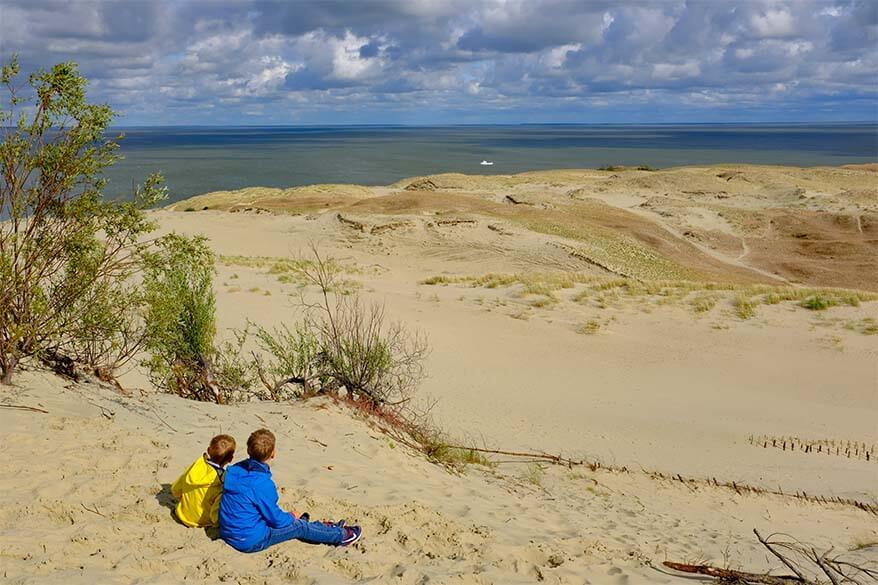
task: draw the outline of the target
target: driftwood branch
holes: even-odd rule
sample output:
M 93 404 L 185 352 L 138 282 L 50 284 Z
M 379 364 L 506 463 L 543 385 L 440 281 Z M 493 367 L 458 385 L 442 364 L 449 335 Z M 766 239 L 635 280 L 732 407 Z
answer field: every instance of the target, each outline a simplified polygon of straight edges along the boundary
M 751 573 L 729 569 L 725 569 L 704 565 L 694 565 L 665 561 L 663 565 L 674 570 L 687 573 L 704 575 L 712 577 L 722 582 L 769 585 L 817 585 L 812 581 L 808 581 L 796 576 L 775 576 L 764 574 Z
M 804 580 L 804 576 L 802 574 L 789 560 L 774 549 L 760 534 L 755 528 L 753 531 L 759 541 L 770 553 L 776 557 L 796 575 L 800 579 Z
M 760 543 L 795 575 L 776 575 L 753 573 L 704 565 L 695 565 L 672 562 L 663 562 L 666 567 L 682 572 L 709 576 L 723 583 L 733 583 L 741 585 L 819 585 L 827 583 L 826 578 L 833 585 L 878 583 L 878 573 L 873 560 L 860 564 L 842 559 L 838 555 L 830 557 L 832 548 L 820 554 L 815 547 L 804 544 L 789 535 L 773 534 L 764 539 L 755 528 L 753 531 Z M 784 536 L 784 540 L 777 539 Z

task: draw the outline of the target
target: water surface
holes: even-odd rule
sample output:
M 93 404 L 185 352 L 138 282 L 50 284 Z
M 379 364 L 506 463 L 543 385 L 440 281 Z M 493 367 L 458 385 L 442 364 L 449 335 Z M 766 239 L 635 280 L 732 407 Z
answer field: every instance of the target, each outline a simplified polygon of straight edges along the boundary
M 171 201 L 206 192 L 254 186 L 286 187 L 317 183 L 388 184 L 410 176 L 447 172 L 474 174 L 501 174 L 560 168 L 591 168 L 606 165 L 646 165 L 657 167 L 720 163 L 782 164 L 807 166 L 878 162 L 878 124 L 811 125 L 551 125 L 410 127 L 388 126 L 282 127 L 148 127 L 124 128 L 121 153 L 126 157 L 107 172 L 109 196 L 130 194 L 132 182 L 141 182 L 150 172 L 161 171 L 167 179 Z M 480 166 L 483 158 L 494 162 L 494 166 Z

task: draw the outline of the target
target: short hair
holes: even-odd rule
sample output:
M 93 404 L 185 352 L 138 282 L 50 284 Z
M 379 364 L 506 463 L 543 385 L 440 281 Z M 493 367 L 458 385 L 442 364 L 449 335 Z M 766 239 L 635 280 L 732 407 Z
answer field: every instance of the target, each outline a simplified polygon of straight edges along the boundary
M 275 436 L 270 430 L 262 428 L 255 431 L 249 436 L 247 443 L 247 452 L 250 457 L 261 462 L 268 460 L 274 452 L 276 443 Z
M 215 463 L 219 465 L 225 465 L 233 460 L 236 447 L 236 442 L 234 438 L 226 434 L 221 434 L 212 438 L 207 450 L 208 458 Z

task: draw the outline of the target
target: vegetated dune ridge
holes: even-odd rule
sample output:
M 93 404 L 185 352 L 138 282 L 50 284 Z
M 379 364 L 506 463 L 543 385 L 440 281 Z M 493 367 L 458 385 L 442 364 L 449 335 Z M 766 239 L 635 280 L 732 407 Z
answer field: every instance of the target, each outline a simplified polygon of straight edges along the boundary
M 3 472 L 0 476 L 0 574 L 4 583 L 54 585 L 206 582 L 267 583 L 529 584 L 534 583 L 685 583 L 660 566 L 663 560 L 706 561 L 759 571 L 774 565 L 749 532 L 784 530 L 822 549 L 835 545 L 853 562 L 875 559 L 876 517 L 850 506 L 816 504 L 782 496 L 738 494 L 732 489 L 649 478 L 646 474 L 501 464 L 496 470 L 474 466 L 461 476 L 425 461 L 326 399 L 287 404 L 255 403 L 225 407 L 154 394 L 131 397 L 94 385 L 69 386 L 49 375 L 21 374 L 19 387 L 5 394 L 2 402 L 31 405 L 48 413 L 0 408 Z M 210 531 L 183 528 L 171 519 L 169 485 L 215 432 L 232 433 L 242 441 L 254 427 L 273 427 L 280 443 L 272 470 L 280 489 L 280 505 L 317 517 L 342 518 L 362 524 L 366 536 L 352 548 L 333 548 L 290 542 L 250 556 L 234 552 Z
M 203 195 L 172 205 L 172 209 L 264 210 L 287 213 L 308 213 L 331 210 L 347 215 L 394 216 L 431 223 L 426 217 L 451 215 L 493 220 L 544 235 L 547 241 L 560 240 L 576 248 L 577 258 L 621 275 L 639 278 L 689 278 L 747 282 L 768 280 L 878 290 L 878 174 L 873 165 L 805 168 L 773 166 L 730 165 L 726 166 L 675 168 L 657 171 L 618 170 L 610 171 L 582 170 L 539 171 L 512 175 L 474 176 L 447 174 L 403 180 L 389 187 L 373 188 L 351 185 L 319 185 L 282 190 L 257 188 Z
M 708 485 L 709 478 L 783 492 L 878 503 L 878 369 L 878 273 L 874 268 L 877 173 L 871 167 L 802 169 L 732 166 L 658 171 L 560 171 L 501 177 L 433 176 L 379 188 L 322 185 L 282 191 L 259 189 L 197 197 L 153 213 L 162 231 L 207 235 L 218 256 L 215 285 L 221 335 L 252 321 L 267 326 L 296 321 L 303 287 L 289 260 L 307 256 L 310 243 L 341 264 L 350 286 L 368 300 L 386 303 L 387 315 L 427 334 L 432 348 L 421 393 L 439 400 L 432 414 L 453 435 L 494 449 L 546 451 L 630 469 L 627 473 L 501 461 L 497 467 L 470 466 L 461 476 L 429 463 L 327 399 L 289 404 L 254 403 L 223 407 L 154 394 L 137 368 L 121 378 L 132 398 L 91 385 L 70 386 L 51 376 L 28 371 L 0 395 L 0 404 L 41 407 L 46 413 L 0 408 L 0 580 L 15 583 L 176 583 L 189 579 L 247 583 L 685 583 L 656 567 L 664 560 L 705 560 L 757 571 L 778 565 L 758 546 L 751 531 L 783 531 L 823 549 L 832 546 L 859 561 L 878 558 L 876 516 L 858 508 Z M 199 530 L 185 530 L 170 519 L 166 488 L 218 431 L 236 435 L 242 457 L 247 434 L 261 425 L 277 431 L 280 443 L 274 471 L 285 507 L 363 524 L 366 536 L 354 549 L 332 549 L 289 543 L 256 555 L 239 555 Z M 785 232 L 783 216 L 800 225 L 808 218 L 824 232 Z M 782 197 L 779 190 L 800 187 L 806 192 Z M 652 470 L 686 480 L 655 479 Z

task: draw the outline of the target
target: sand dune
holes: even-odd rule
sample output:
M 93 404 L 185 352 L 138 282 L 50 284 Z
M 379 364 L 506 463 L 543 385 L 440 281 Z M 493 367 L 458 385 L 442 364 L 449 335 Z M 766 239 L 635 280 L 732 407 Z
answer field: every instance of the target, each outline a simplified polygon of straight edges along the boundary
M 249 583 L 685 583 L 660 567 L 662 560 L 705 560 L 759 571 L 774 566 L 751 533 L 784 531 L 820 547 L 834 546 L 857 560 L 878 559 L 876 516 L 854 507 L 712 486 L 713 479 L 770 490 L 878 504 L 878 460 L 844 452 L 846 445 L 878 445 L 878 237 L 878 174 L 867 168 L 803 168 L 737 166 L 670 169 L 661 172 L 572 170 L 478 177 L 447 175 L 410 179 L 387 187 L 328 185 L 285 190 L 254 189 L 196 197 L 154 213 L 162 231 L 207 235 L 218 256 L 215 286 L 221 335 L 252 321 L 268 326 L 297 319 L 296 302 L 303 290 L 283 262 L 306 253 L 312 242 L 346 268 L 345 276 L 364 297 L 386 303 L 388 315 L 426 333 L 432 348 L 421 393 L 436 398 L 435 419 L 454 436 L 494 449 L 547 451 L 629 470 L 557 467 L 500 457 L 494 467 L 471 466 L 461 475 L 429 462 L 327 398 L 287 404 L 252 403 L 223 407 L 153 393 L 136 367 L 121 377 L 131 397 L 96 385 L 74 385 L 38 371 L 22 373 L 0 404 L 34 406 L 48 413 L 0 407 L 0 576 L 9 583 L 174 583 L 191 580 Z M 276 430 L 281 444 L 274 471 L 285 507 L 317 517 L 341 517 L 363 524 L 366 536 L 350 550 L 290 543 L 256 555 L 239 555 L 204 531 L 184 529 L 170 519 L 168 486 L 214 434 L 229 431 L 241 442 L 261 425 Z M 805 308 L 815 297 L 834 305 L 820 311 Z M 803 444 L 821 445 L 820 452 L 803 452 Z
M 494 469 L 471 468 L 460 476 L 427 462 L 325 400 L 294 404 L 252 404 L 230 407 L 193 403 L 161 394 L 128 399 L 98 386 L 65 387 L 53 377 L 22 375 L 21 387 L 5 400 L 44 408 L 50 414 L 0 409 L 3 432 L 0 529 L 3 535 L 2 576 L 7 583 L 173 583 L 188 580 L 251 583 L 638 583 L 682 583 L 659 566 L 664 559 L 708 559 L 762 570 L 771 564 L 749 534 L 751 529 L 788 531 L 819 546 L 855 547 L 878 540 L 874 516 L 847 506 L 814 504 L 775 496 L 739 495 L 728 489 L 653 479 L 643 475 L 505 463 Z M 260 425 L 275 428 L 281 445 L 273 471 L 281 490 L 281 505 L 319 517 L 343 517 L 363 525 L 366 536 L 354 549 L 339 549 L 291 543 L 254 555 L 237 554 L 207 531 L 183 528 L 170 518 L 169 484 L 213 434 L 223 431 L 241 438 Z M 868 560 L 875 547 L 848 553 L 853 560 Z
M 541 235 L 544 239 L 561 238 L 580 248 L 581 259 L 618 274 L 638 278 L 686 278 L 734 280 L 740 282 L 765 281 L 769 273 L 777 279 L 812 285 L 878 289 L 878 175 L 869 165 L 807 168 L 745 165 L 685 167 L 654 171 L 621 170 L 607 171 L 585 170 L 546 171 L 507 175 L 472 176 L 453 174 L 407 179 L 387 187 L 370 188 L 346 185 L 325 185 L 284 190 L 255 188 L 200 196 L 170 206 L 176 210 L 268 211 L 278 213 L 322 213 L 328 211 L 406 217 L 458 215 L 500 220 Z M 741 252 L 729 263 L 729 247 Z M 694 218 L 714 217 L 707 224 Z

